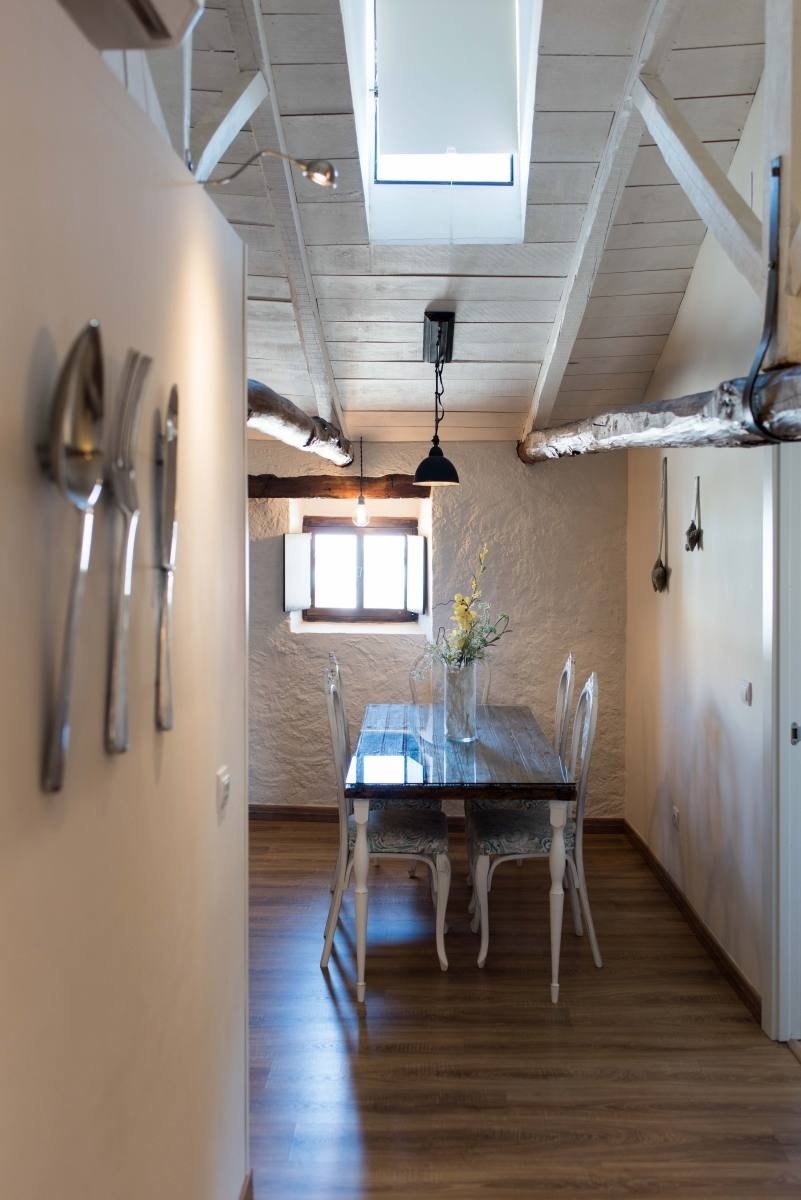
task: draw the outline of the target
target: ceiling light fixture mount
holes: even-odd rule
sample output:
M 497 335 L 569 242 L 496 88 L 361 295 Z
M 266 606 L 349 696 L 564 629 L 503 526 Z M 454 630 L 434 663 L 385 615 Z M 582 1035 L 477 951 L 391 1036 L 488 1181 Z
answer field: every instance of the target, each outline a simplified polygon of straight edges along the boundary
M 439 444 L 438 428 L 444 416 L 444 407 L 441 400 L 445 390 L 442 380 L 444 364 L 452 360 L 455 317 L 453 312 L 430 311 L 424 314 L 423 360 L 433 363 L 435 380 L 434 399 L 434 431 L 431 450 L 428 455 L 418 466 L 414 478 L 414 483 L 421 486 L 440 486 L 455 485 L 459 483 L 459 477 L 455 467 L 445 456 Z
M 229 175 L 220 178 L 204 180 L 206 184 L 216 186 L 225 186 L 229 184 L 242 174 L 246 169 L 259 159 L 265 157 L 275 157 L 288 162 L 298 168 L 303 176 L 319 186 L 336 189 L 338 177 L 338 171 L 333 164 L 325 160 L 303 160 L 274 149 L 262 149 L 256 153 Z

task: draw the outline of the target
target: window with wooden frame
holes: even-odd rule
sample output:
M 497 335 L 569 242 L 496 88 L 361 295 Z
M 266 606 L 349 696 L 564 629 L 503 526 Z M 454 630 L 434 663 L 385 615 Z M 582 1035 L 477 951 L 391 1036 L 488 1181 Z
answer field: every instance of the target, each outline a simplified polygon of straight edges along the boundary
M 417 520 L 407 518 L 373 517 L 368 528 L 356 528 L 348 518 L 305 516 L 303 522 L 303 533 L 285 535 L 285 611 L 301 610 L 304 621 L 356 623 L 416 622 L 426 608 L 426 540 L 418 534 Z

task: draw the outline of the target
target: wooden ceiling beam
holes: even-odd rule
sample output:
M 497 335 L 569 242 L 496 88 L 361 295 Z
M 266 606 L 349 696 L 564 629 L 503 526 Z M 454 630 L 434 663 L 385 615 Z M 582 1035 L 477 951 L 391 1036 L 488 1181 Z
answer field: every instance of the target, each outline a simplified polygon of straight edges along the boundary
M 243 72 L 222 92 L 218 100 L 197 124 L 191 134 L 191 150 L 196 178 L 201 182 L 208 182 L 215 167 L 236 137 L 268 94 L 267 84 L 261 71 Z
M 360 493 L 359 476 L 323 475 L 311 475 L 288 477 L 279 477 L 271 474 L 249 475 L 248 498 L 296 498 L 357 499 Z M 388 474 L 383 476 L 363 479 L 362 493 L 366 499 L 424 499 L 430 496 L 431 488 L 415 485 L 413 475 Z
M 294 314 L 320 417 L 344 430 L 344 420 L 326 344 L 306 248 L 290 163 L 273 158 L 263 158 L 260 164 L 273 211 L 276 235 L 280 243 L 290 285 Z M 257 149 L 275 149 L 286 155 L 287 147 L 259 0 L 228 0 L 227 9 L 232 36 L 240 71 L 261 71 L 267 84 L 269 98 L 252 115 L 250 125 Z
M 300 450 L 317 454 L 339 466 L 349 465 L 353 460 L 352 445 L 338 427 L 318 416 L 309 415 L 288 399 L 267 386 L 250 378 L 247 385 L 248 397 L 248 427 Z
M 701 218 L 736 267 L 760 297 L 765 293 L 766 269 L 762 249 L 762 223 L 697 136 L 663 83 L 654 75 L 641 75 L 633 84 L 632 97 L 667 166 Z
M 575 251 L 524 427 L 524 433 L 535 424 L 542 426 L 549 420 L 572 352 L 597 273 L 606 240 L 638 149 L 644 123 L 631 98 L 632 87 L 642 73 L 657 75 L 673 46 L 678 25 L 686 0 L 652 0 L 639 42 L 639 49 L 632 59 L 623 92 L 623 99 L 615 115 L 585 213 Z
M 533 430 L 518 446 L 518 454 L 522 461 L 529 463 L 604 451 L 649 447 L 656 448 L 713 446 L 722 447 L 767 445 L 772 444 L 756 426 L 749 406 L 744 397 L 745 379 L 740 378 L 721 383 L 716 389 L 674 399 L 611 409 L 603 414 L 545 430 Z M 788 441 L 801 441 L 801 367 L 793 366 L 764 373 L 757 378 L 754 394 L 759 420 L 773 437 Z

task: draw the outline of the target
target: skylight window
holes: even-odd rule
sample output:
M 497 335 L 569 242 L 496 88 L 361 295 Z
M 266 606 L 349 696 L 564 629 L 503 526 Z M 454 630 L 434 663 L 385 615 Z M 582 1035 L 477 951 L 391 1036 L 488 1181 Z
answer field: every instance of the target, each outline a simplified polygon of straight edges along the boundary
M 513 176 L 512 156 L 517 144 L 517 24 L 515 0 L 406 0 L 375 0 L 376 92 L 376 181 L 463 184 L 511 184 Z
M 390 243 L 446 243 L 521 242 L 524 231 L 542 0 L 341 0 L 370 241 Z

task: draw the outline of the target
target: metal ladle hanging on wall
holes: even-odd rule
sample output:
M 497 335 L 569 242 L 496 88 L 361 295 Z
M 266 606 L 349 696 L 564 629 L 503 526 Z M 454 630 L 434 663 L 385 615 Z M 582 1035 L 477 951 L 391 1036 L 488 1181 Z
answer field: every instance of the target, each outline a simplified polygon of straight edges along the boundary
M 660 536 L 658 556 L 651 572 L 651 581 L 655 592 L 661 593 L 668 588 L 669 568 L 667 564 L 667 458 L 663 456 L 662 463 L 660 502 Z

